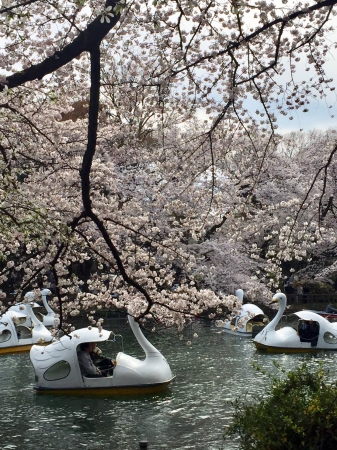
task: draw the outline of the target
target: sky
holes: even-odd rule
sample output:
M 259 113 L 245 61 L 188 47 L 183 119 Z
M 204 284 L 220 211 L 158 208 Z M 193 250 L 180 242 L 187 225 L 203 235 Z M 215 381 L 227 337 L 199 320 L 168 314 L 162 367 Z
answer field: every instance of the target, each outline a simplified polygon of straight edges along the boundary
M 324 130 L 331 128 L 337 128 L 337 46 L 332 44 L 337 43 L 337 17 L 330 16 L 327 26 L 334 26 L 336 31 L 333 31 L 326 35 L 325 41 L 331 43 L 330 52 L 325 56 L 326 62 L 324 65 L 325 79 L 333 79 L 329 86 L 336 90 L 325 89 L 326 98 L 320 99 L 317 91 L 313 90 L 311 94 L 307 98 L 311 103 L 296 110 L 289 110 L 287 116 L 281 115 L 277 108 L 277 103 L 271 104 L 271 109 L 277 117 L 277 132 L 280 134 L 285 134 L 289 132 L 302 130 L 307 131 L 315 129 Z M 304 52 L 295 56 L 300 56 L 300 61 L 296 63 L 296 72 L 291 75 L 288 69 L 289 61 L 285 60 L 285 67 L 286 71 L 280 76 L 273 77 L 279 85 L 286 86 L 287 82 L 292 79 L 299 84 L 304 82 L 313 83 L 318 80 L 318 76 L 311 63 L 310 66 Z M 248 96 L 244 103 L 244 107 L 259 121 L 260 117 L 255 115 L 256 110 L 263 111 L 260 104 Z M 279 0 L 275 0 L 275 4 L 279 6 L 286 2 Z M 217 96 L 215 93 L 214 97 L 217 101 L 221 101 L 221 95 Z M 281 103 L 283 101 L 283 94 L 278 98 Z M 316 94 L 316 98 L 312 97 Z M 292 116 L 292 120 L 288 119 Z M 291 63 L 294 64 L 294 59 Z M 303 111 L 306 108 L 307 112 Z
M 277 118 L 277 130 L 278 134 L 286 134 L 295 131 L 307 131 L 315 129 L 321 130 L 323 131 L 332 128 L 337 129 L 337 62 L 336 65 L 336 75 L 332 86 L 336 86 L 336 90 L 334 91 L 327 92 L 327 99 L 312 99 L 309 105 L 304 106 L 309 112 L 303 112 L 304 107 L 297 110 L 293 110 L 286 116 L 282 115 L 276 108 L 276 103 L 273 111 Z M 249 99 L 245 101 L 245 108 L 252 113 L 257 109 L 261 110 L 261 105 L 254 101 Z M 204 120 L 210 118 L 201 110 L 198 115 L 200 119 Z M 299 70 L 298 76 L 300 79 L 301 73 Z M 220 101 L 220 96 L 216 99 Z M 289 120 L 290 115 L 293 119 Z
M 325 70 L 328 77 L 334 78 L 332 85 L 336 87 L 335 91 L 326 91 L 327 95 L 327 102 L 323 99 L 312 99 L 310 106 L 308 108 L 309 112 L 303 112 L 304 107 L 296 111 L 294 110 L 286 116 L 281 115 L 277 110 L 275 105 L 274 111 L 277 116 L 278 122 L 278 127 L 277 131 L 281 134 L 293 131 L 318 129 L 325 130 L 332 127 L 337 128 L 337 99 L 336 95 L 337 91 L 337 48 L 328 55 L 329 61 L 325 66 Z M 313 75 L 313 71 L 307 72 L 303 57 L 303 62 L 297 63 L 298 69 L 294 76 L 298 82 L 307 79 Z M 260 105 L 257 105 L 254 101 L 249 99 L 245 102 L 245 106 L 252 114 L 257 109 L 261 109 Z M 286 8 L 285 3 L 289 8 L 292 1 L 287 2 L 284 0 L 274 0 L 274 4 L 279 7 Z M 284 85 L 289 79 L 289 74 L 285 73 L 278 81 Z M 331 42 L 337 42 L 337 31 L 328 37 Z M 335 25 L 337 30 L 337 18 L 333 16 L 328 25 Z M 1 5 L 5 5 L 9 2 L 6 0 L 0 0 Z M 203 112 L 200 112 L 199 117 L 204 118 Z M 215 94 L 214 98 L 219 101 L 221 96 L 217 97 Z M 293 120 L 289 120 L 289 116 L 293 116 Z M 253 15 L 252 22 L 254 22 Z
M 304 107 L 292 112 L 293 120 L 289 120 L 290 113 L 287 117 L 280 114 L 277 115 L 279 128 L 278 131 L 283 134 L 291 131 L 319 129 L 324 130 L 331 128 L 337 128 L 337 49 L 335 52 L 328 55 L 329 60 L 324 66 L 326 78 L 332 78 L 333 80 L 330 85 L 334 90 L 325 89 L 326 98 L 322 99 L 309 97 L 310 105 L 304 106 L 309 112 L 303 112 Z M 298 83 L 308 79 L 314 75 L 314 71 L 306 72 L 304 64 L 298 66 L 297 70 L 294 77 Z M 283 82 L 289 81 L 289 75 L 285 74 Z M 337 41 L 337 33 L 335 33 L 335 41 Z
M 308 113 L 296 112 L 293 113 L 294 118 L 291 122 L 288 118 L 281 115 L 278 116 L 278 126 L 279 124 L 278 133 L 283 134 L 293 131 L 297 131 L 302 130 L 306 131 L 316 129 L 322 130 L 326 130 L 330 128 L 337 128 L 337 117 L 336 104 L 333 110 L 328 108 L 327 106 L 323 104 L 323 100 L 316 105 L 314 105 L 310 108 Z M 335 111 L 335 116 L 333 119 L 330 115 L 330 111 Z

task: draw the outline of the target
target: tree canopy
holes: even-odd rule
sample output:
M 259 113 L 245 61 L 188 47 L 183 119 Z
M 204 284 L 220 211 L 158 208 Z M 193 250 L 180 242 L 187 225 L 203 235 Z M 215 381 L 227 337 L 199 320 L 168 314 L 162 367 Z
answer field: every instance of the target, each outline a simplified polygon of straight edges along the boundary
M 61 326 L 66 315 L 76 315 L 83 307 L 92 313 L 103 306 L 127 307 L 136 317 L 151 317 L 170 325 L 183 326 L 185 318 L 207 309 L 217 312 L 232 306 L 234 287 L 244 287 L 251 299 L 264 299 L 281 286 L 285 273 L 323 257 L 333 269 L 336 246 L 335 206 L 337 141 L 333 132 L 317 132 L 306 138 L 277 134 L 277 117 L 309 111 L 317 98 L 333 105 L 336 86 L 325 68 L 336 51 L 336 0 L 310 2 L 218 1 L 67 1 L 3 0 L 0 12 L 0 107 L 1 197 L 0 209 L 1 283 L 17 280 L 16 300 L 26 290 L 53 280 L 60 303 Z M 90 262 L 97 276 L 80 277 L 79 269 Z

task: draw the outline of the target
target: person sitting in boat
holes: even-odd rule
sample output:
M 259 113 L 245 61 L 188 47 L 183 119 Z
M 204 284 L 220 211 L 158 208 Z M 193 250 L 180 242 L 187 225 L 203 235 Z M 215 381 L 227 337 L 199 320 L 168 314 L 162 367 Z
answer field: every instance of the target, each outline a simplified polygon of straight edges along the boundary
M 96 342 L 87 342 L 80 345 L 81 350 L 78 353 L 78 359 L 82 375 L 86 377 L 101 377 L 105 375 L 104 371 L 95 366 L 92 356 L 92 353 L 96 346 Z
M 108 375 L 112 375 L 113 373 L 113 369 L 115 365 L 114 361 L 108 357 L 102 355 L 102 351 L 95 345 L 94 349 L 90 352 L 90 355 L 93 362 L 96 367 L 101 370 L 102 373 Z
M 309 328 L 310 330 L 309 334 L 311 342 L 311 347 L 316 347 L 317 345 L 319 333 L 319 326 L 317 322 L 312 320 L 310 320 Z
M 331 314 L 331 313 L 335 314 L 337 313 L 337 309 L 333 307 L 331 302 L 329 302 L 328 306 L 326 308 L 326 312 Z
M 309 342 L 311 339 L 311 332 L 310 325 L 309 321 L 304 320 L 303 322 L 302 320 L 301 326 L 299 330 L 300 341 L 303 342 Z
M 111 359 L 103 356 L 101 350 L 97 348 L 95 342 L 89 342 L 80 344 L 81 351 L 78 352 L 78 358 L 81 371 L 82 375 L 88 377 L 97 377 L 111 375 L 113 374 L 114 363 Z

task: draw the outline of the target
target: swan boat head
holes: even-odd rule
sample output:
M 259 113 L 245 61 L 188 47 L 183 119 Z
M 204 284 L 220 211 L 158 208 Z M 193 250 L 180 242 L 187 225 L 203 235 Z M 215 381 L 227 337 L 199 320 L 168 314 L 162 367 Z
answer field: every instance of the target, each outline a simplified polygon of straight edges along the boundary
M 59 320 L 54 311 L 50 306 L 48 302 L 48 296 L 49 298 L 52 294 L 52 293 L 50 289 L 43 289 L 41 293 L 42 295 L 42 301 L 45 308 L 47 312 L 47 314 L 42 316 L 42 323 L 48 328 L 50 328 L 58 325 L 59 324 Z
M 235 292 L 236 297 L 237 297 L 240 302 L 243 302 L 244 295 L 244 291 L 241 289 L 237 289 Z

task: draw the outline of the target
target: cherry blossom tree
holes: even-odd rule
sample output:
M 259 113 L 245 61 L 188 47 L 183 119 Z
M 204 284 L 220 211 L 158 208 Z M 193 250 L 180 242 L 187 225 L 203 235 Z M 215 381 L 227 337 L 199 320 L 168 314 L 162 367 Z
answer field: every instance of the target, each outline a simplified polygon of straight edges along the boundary
M 283 262 L 308 256 L 314 246 L 334 241 L 334 227 L 322 227 L 329 218 L 326 197 L 331 191 L 336 142 L 331 140 L 322 153 L 323 166 L 318 161 L 305 170 L 305 156 L 301 153 L 297 161 L 281 153 L 277 126 L 277 113 L 290 116 L 295 112 L 310 110 L 312 96 L 330 102 L 334 89 L 333 81 L 325 71 L 325 64 L 336 45 L 331 36 L 334 31 L 335 1 L 329 0 L 304 4 L 294 2 L 198 1 L 70 1 L 62 2 L 6 0 L 2 2 L 1 17 L 1 166 L 1 221 L 2 283 L 15 271 L 20 279 L 19 294 L 51 272 L 55 281 L 61 316 L 76 315 L 82 307 L 92 312 L 103 305 L 129 308 L 139 318 L 150 316 L 167 324 L 182 326 L 186 317 L 210 308 L 216 311 L 234 301 L 227 286 L 242 282 L 251 289 L 252 297 L 268 295 L 268 289 L 277 287 L 281 278 Z M 82 281 L 70 270 L 73 263 L 81 263 L 94 258 L 100 276 L 89 280 L 89 292 L 79 292 Z M 177 290 L 171 291 L 178 274 L 184 274 L 184 281 Z M 111 292 L 119 292 L 119 298 L 112 298 Z

